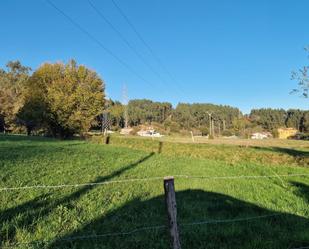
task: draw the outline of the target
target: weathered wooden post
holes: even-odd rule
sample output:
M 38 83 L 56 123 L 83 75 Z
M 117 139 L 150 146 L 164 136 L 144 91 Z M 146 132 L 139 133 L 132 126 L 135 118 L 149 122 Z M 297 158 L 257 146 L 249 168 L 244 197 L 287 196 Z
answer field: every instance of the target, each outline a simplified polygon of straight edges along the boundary
M 192 142 L 194 143 L 195 142 L 193 132 L 191 131 L 190 130 Z
M 110 142 L 110 137 L 111 136 L 107 135 L 105 140 L 105 144 L 108 145 Z
M 163 143 L 161 140 L 159 143 L 158 153 L 160 154 L 162 151 Z
M 169 231 L 173 248 L 174 249 L 181 249 L 181 248 L 178 229 L 177 222 L 177 211 L 175 193 L 174 181 L 174 177 L 165 177 L 164 180 L 164 184 L 165 198 L 168 217 L 168 221 Z

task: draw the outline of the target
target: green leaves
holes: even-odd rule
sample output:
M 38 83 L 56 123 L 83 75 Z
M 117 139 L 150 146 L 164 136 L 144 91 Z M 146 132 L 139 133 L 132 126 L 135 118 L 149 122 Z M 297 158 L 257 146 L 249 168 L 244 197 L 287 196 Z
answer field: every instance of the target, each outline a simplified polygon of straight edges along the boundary
M 66 64 L 58 63 L 52 64 L 46 63 L 36 70 L 30 78 L 26 86 L 24 93 L 24 106 L 21 108 L 18 116 L 23 124 L 31 131 L 34 127 L 39 127 L 43 129 L 45 133 L 49 133 L 54 136 L 59 136 L 63 138 L 71 136 L 76 133 L 82 134 L 89 130 L 94 119 L 102 112 L 104 104 L 104 83 L 96 73 L 83 66 L 78 66 L 74 60 Z
M 29 73 L 31 69 L 22 65 L 19 61 L 9 61 L 6 66 L 8 70 L 0 70 L 0 115 L 2 118 L 2 128 L 0 129 L 10 130 L 14 129 L 16 116 L 17 112 L 21 108 L 22 104 L 22 93 L 25 85 L 29 77 Z

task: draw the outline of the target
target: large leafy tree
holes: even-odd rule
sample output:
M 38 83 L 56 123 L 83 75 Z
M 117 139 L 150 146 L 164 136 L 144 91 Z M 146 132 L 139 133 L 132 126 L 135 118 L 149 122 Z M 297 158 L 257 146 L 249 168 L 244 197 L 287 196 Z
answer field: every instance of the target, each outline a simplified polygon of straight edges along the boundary
M 29 77 L 29 73 L 31 69 L 22 65 L 19 61 L 9 61 L 6 66 L 7 70 L 0 70 L 0 118 L 1 122 L 2 130 L 9 129 L 13 129 L 16 122 L 16 115 L 21 107 L 23 102 L 21 97 L 26 83 Z
M 24 108 L 19 112 L 19 117 L 29 130 L 35 126 L 41 126 L 47 129 L 54 136 L 59 136 L 63 138 L 71 136 L 75 133 L 82 134 L 90 129 L 91 125 L 95 122 L 95 118 L 102 113 L 104 102 L 104 83 L 100 77 L 93 71 L 82 65 L 77 65 L 75 61 L 71 60 L 68 64 L 56 63 L 54 64 L 46 63 L 36 70 L 30 78 L 27 84 L 24 97 Z

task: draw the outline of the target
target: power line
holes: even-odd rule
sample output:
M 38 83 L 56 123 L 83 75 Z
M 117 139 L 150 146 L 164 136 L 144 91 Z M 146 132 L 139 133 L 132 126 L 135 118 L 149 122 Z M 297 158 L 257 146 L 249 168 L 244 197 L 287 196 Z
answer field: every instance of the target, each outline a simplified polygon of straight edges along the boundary
M 155 71 L 155 70 L 143 57 L 134 47 L 124 36 L 104 15 L 90 0 L 87 0 L 87 1 L 93 10 L 106 22 L 111 28 L 121 39 L 133 52 L 143 63 L 148 69 L 152 72 L 162 81 L 166 82 L 160 74 L 159 72 Z
M 94 42 L 104 50 L 111 56 L 127 69 L 129 71 L 140 79 L 146 83 L 151 86 L 154 86 L 132 68 L 124 61 L 121 59 L 115 54 L 110 50 L 103 45 L 97 38 L 84 28 L 72 18 L 59 8 L 53 3 L 49 0 L 44 0 L 62 15 L 78 29 L 87 36 Z
M 111 0 L 113 4 L 127 23 L 128 24 L 139 39 L 144 45 L 148 50 L 153 57 L 161 67 L 169 76 L 172 80 L 176 82 L 176 80 L 175 78 L 161 61 L 160 59 L 155 53 L 151 47 L 145 40 L 142 36 L 138 31 L 131 21 L 130 21 L 128 17 L 116 2 L 115 0 Z M 184 91 L 179 87 L 179 83 L 178 85 L 178 89 L 182 91 L 184 94 Z

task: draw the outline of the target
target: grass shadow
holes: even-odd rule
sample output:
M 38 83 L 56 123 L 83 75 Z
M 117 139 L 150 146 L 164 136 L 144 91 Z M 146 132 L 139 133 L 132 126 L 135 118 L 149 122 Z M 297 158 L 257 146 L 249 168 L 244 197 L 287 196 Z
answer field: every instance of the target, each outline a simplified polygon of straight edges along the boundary
M 20 205 L 8 209 L 0 212 L 0 224 L 2 224 L 0 230 L 0 238 L 6 238 L 4 239 L 0 239 L 0 248 L 4 240 L 5 241 L 13 241 L 16 234 L 16 230 L 25 227 L 34 227 L 36 217 L 40 217 L 40 219 L 46 216 L 50 213 L 56 208 L 61 205 L 68 205 L 72 202 L 78 199 L 96 187 L 96 185 L 92 186 L 88 185 L 80 188 L 69 195 L 63 197 L 53 202 L 51 202 L 48 198 L 49 195 L 42 195 Z M 147 160 L 152 157 L 155 153 L 151 153 L 137 161 L 119 169 L 106 176 L 100 176 L 90 183 L 97 183 L 101 182 L 108 181 L 123 174 L 125 172 L 134 168 Z M 11 224 L 11 226 L 7 225 L 7 228 L 4 228 L 3 224 Z
M 301 197 L 307 202 L 308 202 L 308 210 L 309 208 L 309 186 L 303 183 L 292 181 L 293 182 L 289 182 L 296 187 L 297 187 L 297 194 Z
M 206 248 L 239 249 L 266 248 L 273 249 L 292 248 L 309 246 L 309 219 L 291 214 L 275 212 L 224 194 L 199 190 L 184 190 L 176 193 L 178 209 L 178 218 L 182 248 L 195 248 L 202 249 Z M 165 248 L 170 248 L 170 243 L 166 228 L 158 228 L 139 231 L 135 233 L 111 236 L 94 237 L 98 235 L 130 231 L 147 226 L 166 224 L 166 217 L 164 197 L 159 196 L 148 200 L 134 199 L 118 209 L 94 220 L 75 231 L 57 239 L 48 246 L 49 249 L 63 248 L 86 249 L 90 248 L 103 249 L 121 248 L 125 249 L 140 248 L 150 248 L 154 249 Z M 244 221 L 240 219 L 259 216 L 269 216 L 263 218 Z M 214 223 L 192 225 L 191 222 L 197 222 L 201 220 Z M 298 185 L 302 188 L 308 190 L 306 185 Z M 231 222 L 234 218 L 237 221 Z M 214 222 L 220 220 L 224 222 Z
M 305 166 L 309 166 L 309 151 L 304 151 L 290 148 L 274 147 L 266 147 L 252 146 L 252 148 L 259 150 L 270 152 L 275 152 L 283 154 L 286 154 L 293 157 L 296 162 L 300 165 Z

